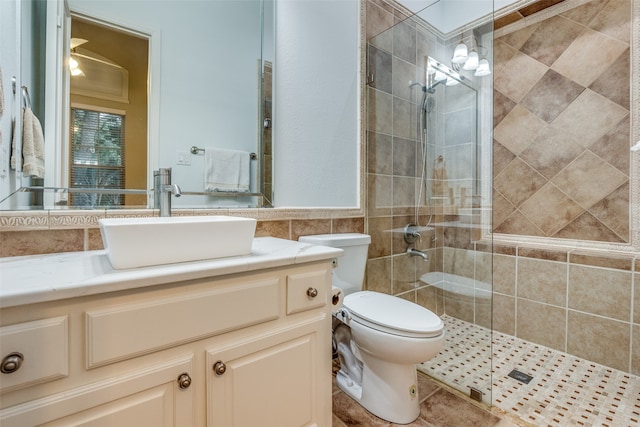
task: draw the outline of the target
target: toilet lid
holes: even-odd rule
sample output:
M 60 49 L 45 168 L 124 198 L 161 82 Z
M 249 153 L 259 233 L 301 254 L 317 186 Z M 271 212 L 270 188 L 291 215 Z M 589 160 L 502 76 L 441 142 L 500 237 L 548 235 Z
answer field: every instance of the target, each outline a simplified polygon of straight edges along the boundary
M 431 337 L 441 335 L 444 325 L 439 316 L 419 305 L 403 299 L 379 292 L 361 291 L 346 296 L 343 304 L 351 315 L 353 320 L 366 324 L 375 329 L 399 335 L 415 337 Z

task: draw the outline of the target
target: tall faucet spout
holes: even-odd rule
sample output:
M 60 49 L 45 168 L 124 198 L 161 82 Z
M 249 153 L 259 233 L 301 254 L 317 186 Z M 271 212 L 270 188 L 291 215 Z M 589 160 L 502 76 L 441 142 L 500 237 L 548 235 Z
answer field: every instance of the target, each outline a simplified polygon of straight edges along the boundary
M 160 217 L 171 216 L 171 197 L 172 193 L 176 197 L 180 197 L 182 193 L 179 185 L 171 183 L 171 168 L 162 168 L 157 171 L 154 171 L 154 184 L 156 205 L 159 209 Z
M 165 191 L 169 193 L 172 193 L 175 197 L 179 197 L 182 195 L 180 186 L 177 184 L 168 184 L 170 185 L 165 185 L 164 190 Z
M 428 261 L 429 257 L 427 253 L 421 250 L 416 249 L 411 247 L 407 249 L 406 253 L 410 255 L 411 256 L 417 256 L 421 257 L 424 261 Z

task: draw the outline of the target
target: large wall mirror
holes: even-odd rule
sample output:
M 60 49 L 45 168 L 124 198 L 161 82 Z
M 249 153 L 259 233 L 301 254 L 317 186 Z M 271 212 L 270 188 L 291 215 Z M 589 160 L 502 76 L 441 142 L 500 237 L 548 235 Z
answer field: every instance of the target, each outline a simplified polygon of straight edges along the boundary
M 30 4 L 46 5 L 46 12 L 32 13 L 16 2 L 30 17 L 20 30 L 23 39 L 32 37 L 37 26 L 47 27 L 42 43 L 47 47 L 36 49 L 21 43 L 22 55 L 47 56 L 43 70 L 46 90 L 30 95 L 46 106 L 41 115 L 45 137 L 44 178 L 24 175 L 18 165 L 12 184 L 3 183 L 0 210 L 127 208 L 153 207 L 153 171 L 171 167 L 172 181 L 182 188 L 182 196 L 173 200 L 173 208 L 336 207 L 359 207 L 359 110 L 360 106 L 358 32 L 359 11 L 357 2 L 254 0 L 179 0 L 126 2 L 114 0 L 32 0 Z M 215 169 L 224 155 L 230 155 L 225 167 L 240 159 L 238 189 L 208 185 L 221 179 Z M 335 30 L 329 37 L 322 27 L 330 19 Z

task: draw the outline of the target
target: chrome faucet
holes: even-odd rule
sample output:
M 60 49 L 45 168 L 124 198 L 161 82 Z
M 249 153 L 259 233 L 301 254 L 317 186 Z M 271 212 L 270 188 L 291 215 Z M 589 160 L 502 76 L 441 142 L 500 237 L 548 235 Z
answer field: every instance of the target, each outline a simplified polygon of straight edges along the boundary
M 421 257 L 424 261 L 428 261 L 429 257 L 427 253 L 421 250 L 409 247 L 406 252 L 408 254 L 411 256 L 417 256 Z
M 171 168 L 161 168 L 154 172 L 154 207 L 159 208 L 161 217 L 167 217 L 171 215 L 171 197 L 172 193 L 176 197 L 181 197 L 181 190 L 178 184 L 171 184 Z

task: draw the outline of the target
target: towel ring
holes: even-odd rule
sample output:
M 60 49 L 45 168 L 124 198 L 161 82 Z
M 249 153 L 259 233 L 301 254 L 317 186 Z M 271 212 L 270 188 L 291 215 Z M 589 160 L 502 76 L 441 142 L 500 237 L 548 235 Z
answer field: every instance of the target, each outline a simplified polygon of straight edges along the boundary
M 22 86 L 21 89 L 22 89 L 22 93 L 24 104 L 24 106 L 30 109 L 31 109 L 31 102 L 27 86 Z

